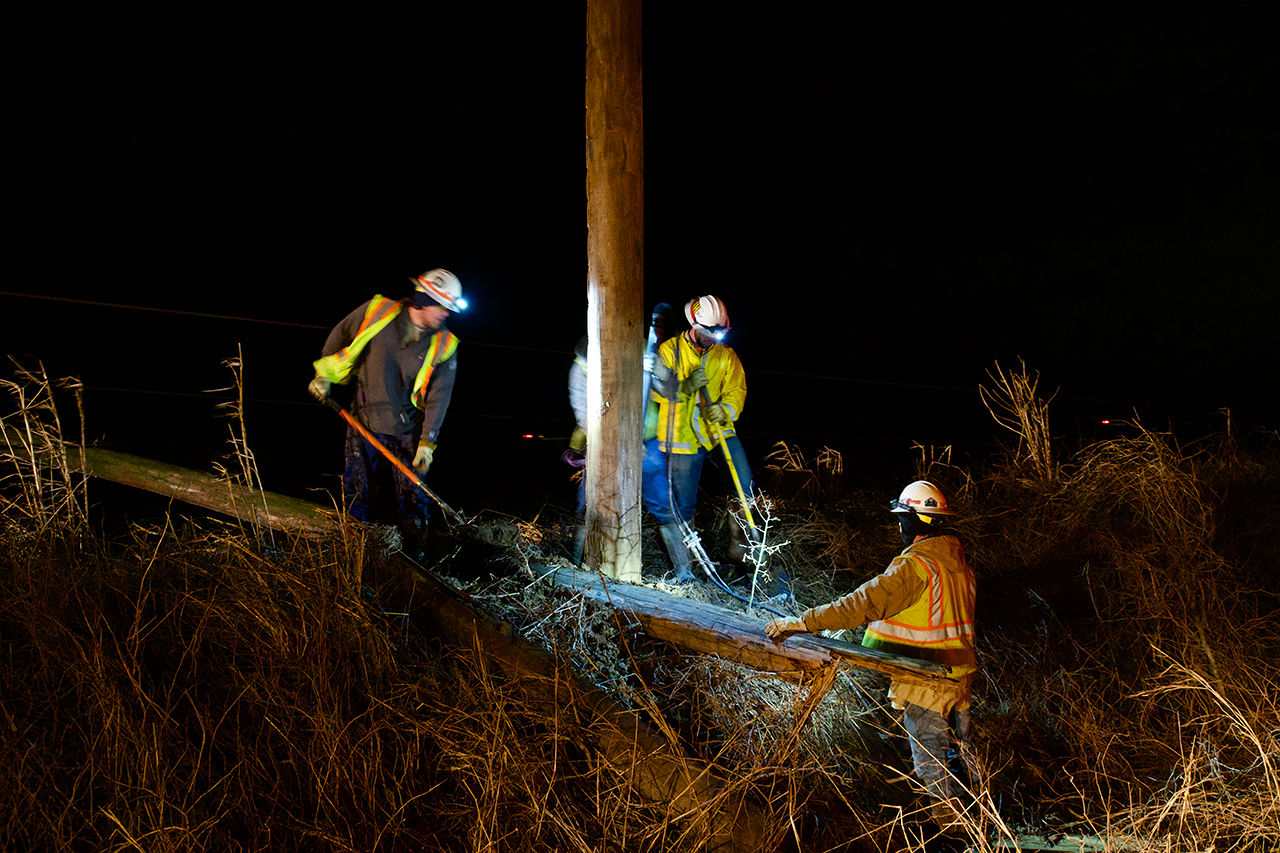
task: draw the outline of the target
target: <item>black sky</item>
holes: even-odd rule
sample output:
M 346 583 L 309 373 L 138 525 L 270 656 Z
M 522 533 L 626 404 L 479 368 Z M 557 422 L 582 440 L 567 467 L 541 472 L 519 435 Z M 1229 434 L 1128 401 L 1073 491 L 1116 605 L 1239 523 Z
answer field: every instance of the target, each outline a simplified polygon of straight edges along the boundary
M 750 372 L 758 429 L 849 434 L 894 414 L 883 388 L 898 387 L 923 411 L 956 404 L 912 385 L 975 389 L 991 365 L 1021 359 L 1067 397 L 1104 399 L 1122 417 L 1141 401 L 1256 412 L 1259 420 L 1274 412 L 1270 330 L 1280 312 L 1280 185 L 1275 90 L 1280 75 L 1265 6 L 1167 4 L 1119 11 L 1104 4 L 1011 4 L 994 8 L 911 4 L 788 5 L 739 3 L 649 4 L 645 11 L 646 301 L 678 301 L 712 291 L 730 303 L 736 346 Z M 475 355 L 462 367 L 459 407 L 518 430 L 527 422 L 567 419 L 561 356 L 585 330 L 586 248 L 583 143 L 584 9 L 576 4 L 420 5 L 415 11 L 331 8 L 241 11 L 197 7 L 153 13 L 114 8 L 72 15 L 10 12 L 9 179 L 14 265 L 4 291 L 329 326 L 362 300 L 437 264 L 459 274 L 474 308 L 454 326 Z M 221 361 L 244 345 L 251 396 L 297 401 L 324 332 L 2 297 L 12 352 L 30 352 L 97 387 L 198 393 L 225 381 Z M 272 429 L 314 431 L 315 410 L 302 408 L 271 416 Z M 846 377 L 860 382 L 808 380 L 789 375 Z

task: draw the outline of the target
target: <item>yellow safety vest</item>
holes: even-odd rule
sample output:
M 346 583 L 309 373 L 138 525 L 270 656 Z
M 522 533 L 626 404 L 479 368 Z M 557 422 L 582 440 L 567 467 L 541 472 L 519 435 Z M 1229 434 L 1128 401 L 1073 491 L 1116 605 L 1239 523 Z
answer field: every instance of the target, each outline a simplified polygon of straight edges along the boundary
M 312 363 L 317 375 L 335 384 L 346 384 L 361 353 L 370 341 L 401 313 L 402 307 L 401 303 L 376 294 L 371 300 L 358 330 L 351 343 L 332 355 L 323 357 Z M 415 380 L 411 394 L 411 401 L 416 408 L 424 409 L 429 382 L 435 366 L 445 361 L 455 353 L 458 345 L 458 339 L 452 332 L 442 329 L 433 334 L 431 343 L 420 370 Z
M 976 599 L 976 582 L 972 571 L 966 564 L 963 572 L 947 571 L 935 558 L 916 553 L 901 556 L 915 559 L 925 572 L 927 588 L 912 605 L 890 618 L 871 622 L 867 627 L 862 644 L 866 647 L 952 666 L 954 674 L 963 674 L 976 668 L 974 618 Z
M 411 399 L 415 407 L 419 409 L 425 409 L 425 404 L 429 382 L 435 366 L 445 361 L 453 355 L 458 345 L 458 339 L 452 332 L 442 329 L 433 334 L 432 341 L 414 384 Z

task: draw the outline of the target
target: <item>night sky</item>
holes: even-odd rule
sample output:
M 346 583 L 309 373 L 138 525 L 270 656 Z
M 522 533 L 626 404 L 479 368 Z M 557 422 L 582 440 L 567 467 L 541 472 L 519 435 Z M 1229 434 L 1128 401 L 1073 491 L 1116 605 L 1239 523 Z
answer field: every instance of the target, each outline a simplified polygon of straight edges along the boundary
M 902 463 L 914 441 L 977 447 L 990 438 L 976 389 L 995 362 L 1040 371 L 1042 390 L 1059 390 L 1059 430 L 1096 431 L 1096 419 L 1141 416 L 1150 426 L 1201 429 L 1229 406 L 1242 426 L 1276 424 L 1271 331 L 1280 312 L 1280 138 L 1274 92 L 1280 77 L 1266 6 L 1166 4 L 1121 12 L 1102 4 L 1021 4 L 988 10 L 956 5 L 858 4 L 840 13 L 738 1 L 645 7 L 646 302 L 678 302 L 709 292 L 726 299 L 751 388 L 740 431 L 756 461 L 779 439 Z M 573 502 L 553 461 L 572 423 L 563 385 L 572 346 L 585 331 L 584 6 L 568 4 L 419 4 L 417 11 L 186 8 L 153 14 L 114 8 L 73 14 L 9 13 L 8 190 L 12 268 L 0 295 L 9 353 L 39 356 L 54 375 L 78 375 L 86 384 L 90 439 L 195 465 L 226 437 L 207 392 L 230 382 L 222 361 L 243 349 L 250 436 L 269 488 L 294 493 L 339 470 L 342 426 L 304 392 L 327 329 L 371 294 L 403 288 L 407 276 L 441 265 L 460 276 L 472 308 L 452 325 L 462 339 L 458 393 L 441 437 L 435 487 L 480 509 L 475 471 L 538 472 L 550 501 Z

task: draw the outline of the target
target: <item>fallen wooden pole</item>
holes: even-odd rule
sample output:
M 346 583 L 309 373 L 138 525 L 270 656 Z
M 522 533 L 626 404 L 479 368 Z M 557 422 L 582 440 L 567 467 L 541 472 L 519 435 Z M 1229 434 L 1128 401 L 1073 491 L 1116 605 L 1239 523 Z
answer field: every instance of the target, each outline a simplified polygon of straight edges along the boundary
M 632 615 L 650 636 L 696 652 L 716 655 L 760 671 L 781 672 L 816 669 L 839 661 L 882 672 L 902 681 L 925 683 L 948 679 L 950 670 L 946 666 L 888 653 L 813 634 L 795 634 L 780 643 L 764 635 L 762 619 L 643 586 L 630 584 L 571 569 L 546 567 L 546 577 L 558 584 L 579 591 L 585 596 Z
M 652 802 L 667 804 L 671 817 L 681 819 L 700 841 L 701 849 L 735 853 L 756 853 L 770 848 L 763 809 L 746 799 L 723 797 L 723 782 L 703 763 L 686 756 L 677 745 L 649 726 L 638 713 L 618 705 L 604 691 L 592 687 L 544 650 L 517 634 L 508 624 L 490 615 L 484 606 L 450 586 L 428 569 L 406 563 L 397 591 L 385 605 L 406 612 L 420 629 L 451 647 L 491 660 L 532 701 L 558 715 L 567 711 L 576 721 L 583 746 L 598 754 L 638 794 Z M 209 474 L 108 450 L 66 445 L 66 465 L 70 470 L 139 488 L 276 529 L 306 536 L 331 535 L 339 531 L 337 514 L 312 503 L 235 485 Z M 7 436 L 12 456 L 29 459 L 17 434 Z
M 707 765 L 684 754 L 678 746 L 646 723 L 639 714 L 616 703 L 607 693 L 588 684 L 546 651 L 512 630 L 510 625 L 490 615 L 484 606 L 447 584 L 430 572 L 416 567 L 411 571 L 415 583 L 402 599 L 413 603 L 409 618 L 421 611 L 420 627 L 453 647 L 479 654 L 490 660 L 534 703 L 544 705 L 550 713 L 570 711 L 589 742 L 580 744 L 599 755 L 635 792 L 651 802 L 666 804 L 672 819 L 680 818 L 698 841 L 697 849 L 733 853 L 773 849 L 763 809 L 745 797 L 725 797 L 724 784 Z
M 330 535 L 339 528 L 337 508 L 327 509 L 315 503 L 237 484 L 211 474 L 102 448 L 65 444 L 65 464 L 70 471 L 127 485 L 274 529 L 311 537 Z M 16 457 L 27 459 L 25 436 L 7 427 L 5 433 L 9 451 Z M 43 465 L 52 464 L 53 454 L 38 453 Z

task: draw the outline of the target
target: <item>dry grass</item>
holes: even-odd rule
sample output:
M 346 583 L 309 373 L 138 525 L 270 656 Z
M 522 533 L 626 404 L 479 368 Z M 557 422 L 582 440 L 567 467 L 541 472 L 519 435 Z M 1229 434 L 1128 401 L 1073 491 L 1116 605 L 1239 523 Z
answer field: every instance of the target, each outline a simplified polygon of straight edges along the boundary
M 990 760 L 1004 767 L 1002 787 L 1019 806 L 1019 818 L 1029 826 L 1073 828 L 1153 850 L 1271 850 L 1280 842 L 1276 776 L 1279 715 L 1271 695 L 1279 682 L 1276 584 L 1247 564 L 1268 554 L 1266 527 L 1236 531 L 1254 544 L 1223 536 L 1222 521 L 1239 513 L 1232 496 L 1245 484 L 1249 512 L 1261 495 L 1278 492 L 1273 439 L 1264 436 L 1257 456 L 1247 460 L 1234 439 L 1187 452 L 1172 435 L 1151 432 L 1134 422 L 1127 436 L 1084 447 L 1072 457 L 1027 477 L 1015 458 L 978 483 L 983 511 L 972 518 L 971 555 L 988 595 L 981 604 L 998 629 L 982 631 L 986 686 L 979 697 Z M 1048 405 L 1029 400 L 1022 411 L 1045 413 Z M 1030 435 L 1047 435 L 1047 423 L 1029 430 Z
M 0 379 L 0 388 L 9 393 L 14 409 L 0 418 L 0 435 L 4 439 L 0 456 L 0 515 L 6 534 L 13 537 L 42 537 L 48 535 L 82 535 L 88 523 L 87 479 L 72 474 L 66 458 L 67 449 L 61 419 L 54 401 L 55 388 L 70 390 L 82 414 L 82 385 L 75 379 L 50 380 L 42 363 L 30 368 L 11 357 L 15 375 L 14 379 Z
M 1055 394 L 1044 400 L 1038 394 L 1039 374 L 1029 375 L 1025 363 L 1020 361 L 1020 368 L 1017 372 L 1006 370 L 997 363 L 988 373 L 993 387 L 979 386 L 979 392 L 983 401 L 996 423 L 1018 436 L 1018 444 L 1010 459 L 1014 463 L 1028 465 L 1034 482 L 1046 485 L 1056 479 L 1057 468 L 1052 451 L 1048 416 L 1049 406 Z
M 700 800 L 648 799 L 601 745 L 615 735 L 567 681 L 552 686 L 559 704 L 534 697 L 533 684 L 497 674 L 484 658 L 442 650 L 396 597 L 387 550 L 355 526 L 323 543 L 278 538 L 269 548 L 253 530 L 160 524 L 133 528 L 131 540 L 83 548 L 82 484 L 58 462 L 61 430 L 46 377 L 34 370 L 9 391 L 21 403 L 4 423 L 27 442 L 10 443 L 5 535 L 0 536 L 0 804 L 0 849 L 187 850 L 502 850 L 653 851 L 702 849 L 711 824 L 748 806 L 766 850 L 935 850 L 895 711 L 886 706 L 880 675 L 835 667 L 796 680 L 769 676 L 649 640 L 613 613 L 533 578 L 564 549 L 556 523 L 494 515 L 478 520 L 471 547 L 489 546 L 466 589 L 484 605 L 675 745 L 680 772 L 714 783 Z M 1280 501 L 1280 461 L 1275 436 L 1237 437 L 1190 451 L 1169 436 L 1142 430 L 1056 458 L 1048 455 L 1047 411 L 1025 369 L 1004 382 L 1018 396 L 1020 435 L 1047 437 L 1034 453 L 1023 445 L 988 471 L 960 470 L 945 449 L 921 448 L 916 474 L 941 483 L 965 518 L 958 528 L 979 574 L 980 678 L 975 690 L 974 850 L 988 851 L 1019 833 L 1055 840 L 1067 832 L 1095 837 L 1106 851 L 1268 851 L 1280 848 L 1280 645 L 1274 565 L 1280 534 L 1256 509 Z M 837 454 L 811 459 L 784 445 L 774 457 L 770 515 L 771 571 L 786 571 L 801 607 L 847 593 L 899 550 L 882 495 L 851 491 Z M 647 575 L 667 571 L 656 540 L 645 547 Z
M 301 541 L 280 559 L 267 559 L 248 546 L 238 531 L 138 530 L 130 552 L 89 564 L 58 552 L 4 556 L 0 617 L 7 659 L 0 673 L 6 734 L 0 765 L 0 807 L 13 818 L 0 828 L 1 849 L 279 850 L 656 850 L 697 849 L 689 830 L 700 818 L 636 796 L 619 772 L 592 751 L 595 736 L 569 705 L 557 711 L 527 697 L 520 682 L 496 676 L 481 657 L 442 655 L 410 623 L 382 610 L 375 591 L 349 585 L 345 565 L 353 556 Z M 756 796 L 758 779 L 727 774 L 722 797 Z M 653 712 L 643 691 L 634 692 L 633 704 Z

